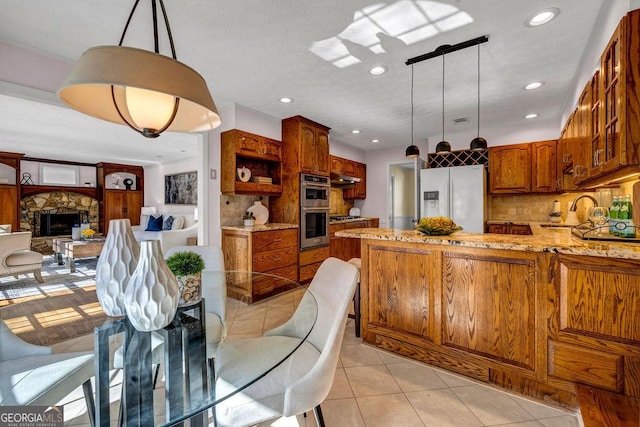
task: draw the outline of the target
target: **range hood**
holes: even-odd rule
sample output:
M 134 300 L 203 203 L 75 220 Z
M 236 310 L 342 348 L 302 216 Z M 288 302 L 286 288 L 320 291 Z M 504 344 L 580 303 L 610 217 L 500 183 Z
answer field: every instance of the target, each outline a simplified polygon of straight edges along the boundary
M 361 179 L 359 178 L 343 175 L 341 174 L 331 173 L 330 177 L 331 179 L 331 184 L 335 186 L 343 185 L 352 185 L 361 181 Z

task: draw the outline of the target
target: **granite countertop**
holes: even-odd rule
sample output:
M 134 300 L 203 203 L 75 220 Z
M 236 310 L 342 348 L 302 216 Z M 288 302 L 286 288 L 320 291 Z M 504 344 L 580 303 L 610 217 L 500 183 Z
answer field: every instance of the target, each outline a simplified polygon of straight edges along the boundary
M 275 230 L 299 228 L 297 224 L 279 223 L 267 223 L 263 225 L 245 226 L 240 225 L 236 226 L 221 226 L 221 229 L 225 230 L 238 231 L 248 231 L 252 232 L 269 231 Z
M 368 220 L 372 220 L 379 219 L 376 217 L 372 217 L 360 216 L 360 217 L 348 219 L 338 220 L 331 220 L 330 219 L 329 224 L 334 224 L 351 223 L 352 222 Z
M 365 228 L 351 229 L 337 232 L 335 236 L 342 237 L 363 238 L 370 239 L 459 246 L 466 247 L 500 249 L 540 252 L 553 252 L 571 255 L 595 256 L 625 259 L 635 259 L 640 260 L 640 243 L 632 243 L 583 240 L 572 236 L 570 227 L 545 227 L 538 222 L 522 222 L 530 225 L 533 235 L 482 234 L 460 231 L 448 236 L 428 236 L 414 230 L 405 230 L 382 228 Z

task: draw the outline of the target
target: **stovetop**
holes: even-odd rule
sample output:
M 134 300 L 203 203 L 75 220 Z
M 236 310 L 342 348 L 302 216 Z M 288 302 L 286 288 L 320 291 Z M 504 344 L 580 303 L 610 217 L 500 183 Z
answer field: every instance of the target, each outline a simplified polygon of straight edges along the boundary
M 332 220 L 343 220 L 358 219 L 362 217 L 358 216 L 352 216 L 346 215 L 348 216 L 330 216 L 329 219 Z

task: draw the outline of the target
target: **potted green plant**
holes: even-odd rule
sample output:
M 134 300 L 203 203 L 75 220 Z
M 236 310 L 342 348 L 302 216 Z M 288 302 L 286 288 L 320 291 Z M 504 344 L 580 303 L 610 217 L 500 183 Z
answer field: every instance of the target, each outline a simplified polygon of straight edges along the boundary
M 180 251 L 173 254 L 167 258 L 166 263 L 175 276 L 178 282 L 180 294 L 178 306 L 186 306 L 194 304 L 200 301 L 202 293 L 201 280 L 201 272 L 205 266 L 202 256 L 197 253 L 190 251 Z
M 254 226 L 255 224 L 255 217 L 253 213 L 248 211 L 244 214 L 243 219 L 244 226 Z

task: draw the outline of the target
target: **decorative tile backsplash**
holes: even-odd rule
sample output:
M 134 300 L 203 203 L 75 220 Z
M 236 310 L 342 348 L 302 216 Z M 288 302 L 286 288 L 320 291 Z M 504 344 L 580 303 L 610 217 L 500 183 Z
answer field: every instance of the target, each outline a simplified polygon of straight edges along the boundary
M 562 221 L 566 220 L 569 207 L 575 198 L 583 194 L 596 195 L 593 191 L 558 194 L 535 194 L 519 195 L 489 196 L 490 211 L 488 214 L 489 220 L 496 221 L 522 221 L 545 222 L 549 222 L 549 214 L 553 207 L 553 202 L 557 199 L 560 203 L 560 209 L 562 213 Z M 593 205 L 591 200 L 585 198 L 579 201 L 576 210 L 579 222 L 583 222 L 587 220 L 588 211 Z M 633 182 L 622 184 L 618 187 L 611 188 L 612 196 L 622 196 L 626 194 L 632 194 L 632 190 Z M 635 206 L 640 209 L 640 200 Z
M 269 208 L 269 198 L 261 196 L 233 195 L 220 195 L 220 217 L 221 226 L 239 226 L 243 225 L 243 216 L 251 205 L 252 206 L 255 201 L 260 201 L 265 207 Z

